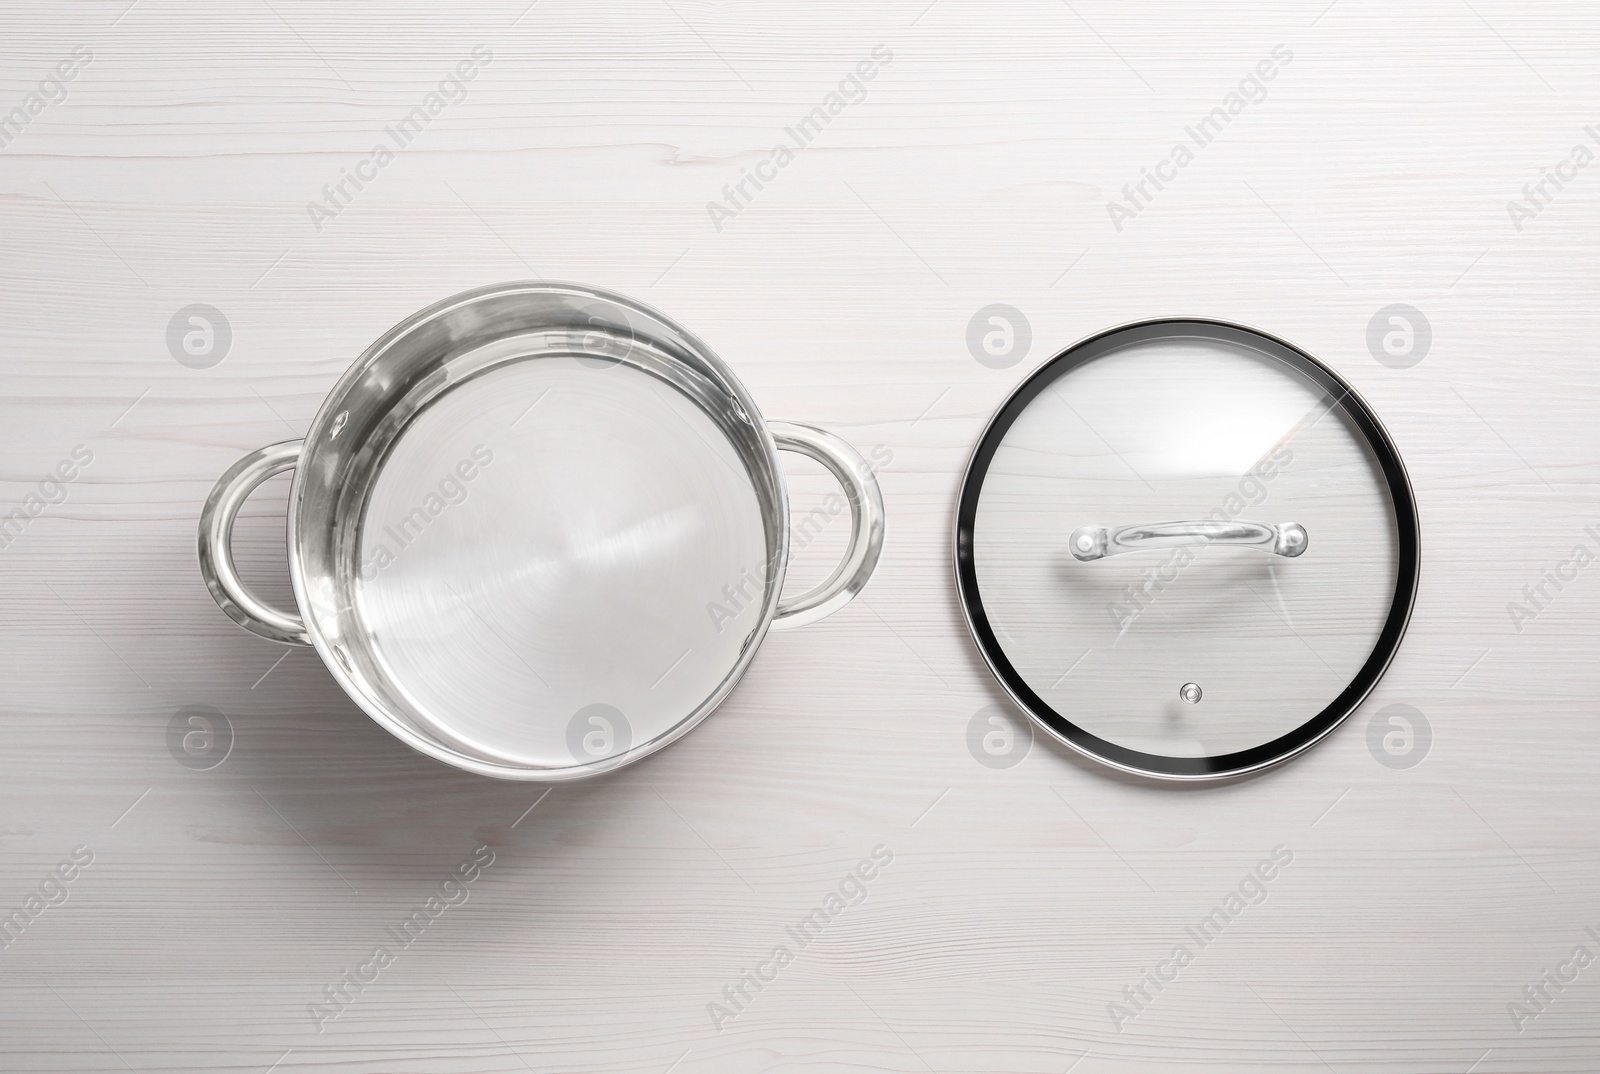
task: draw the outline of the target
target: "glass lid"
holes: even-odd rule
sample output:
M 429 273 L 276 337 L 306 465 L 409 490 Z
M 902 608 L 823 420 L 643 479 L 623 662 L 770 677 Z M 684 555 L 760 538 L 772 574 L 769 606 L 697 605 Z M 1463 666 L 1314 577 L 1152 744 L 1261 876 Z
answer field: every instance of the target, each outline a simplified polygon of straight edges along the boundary
M 964 480 L 957 520 L 957 573 L 965 614 L 986 661 L 1016 702 L 1049 731 L 1083 753 L 1123 770 L 1178 779 L 1216 778 L 1260 769 L 1300 752 L 1334 728 L 1374 687 L 1398 645 L 1412 606 L 1418 575 L 1418 525 L 1410 485 L 1392 443 L 1369 409 L 1334 373 L 1290 345 L 1251 330 L 1209 321 L 1172 320 L 1115 329 L 1077 345 L 1044 365 L 1008 399 L 981 439 Z

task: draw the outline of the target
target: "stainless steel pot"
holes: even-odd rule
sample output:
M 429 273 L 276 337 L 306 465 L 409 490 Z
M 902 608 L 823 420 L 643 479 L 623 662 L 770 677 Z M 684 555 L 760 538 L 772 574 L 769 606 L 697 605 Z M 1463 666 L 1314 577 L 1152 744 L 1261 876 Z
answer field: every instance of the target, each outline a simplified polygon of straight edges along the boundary
M 767 631 L 812 623 L 844 606 L 864 587 L 879 558 L 885 526 L 881 494 L 867 462 L 841 439 L 810 426 L 764 421 L 745 389 L 705 344 L 659 313 L 619 295 L 569 284 L 513 283 L 466 292 L 409 317 L 376 341 L 334 387 L 304 438 L 251 452 L 222 475 L 204 506 L 199 531 L 200 570 L 216 602 L 240 626 L 272 641 L 314 646 L 344 689 L 374 720 L 423 753 L 470 771 L 519 780 L 565 780 L 619 767 L 672 742 L 705 718 L 739 681 Z M 789 547 L 789 511 L 777 450 L 797 451 L 820 462 L 842 483 L 852 519 L 847 552 L 828 579 L 804 595 L 780 601 Z M 294 468 L 288 513 L 288 562 L 298 609 L 275 609 L 248 592 L 235 569 L 229 541 L 241 504 L 263 480 Z

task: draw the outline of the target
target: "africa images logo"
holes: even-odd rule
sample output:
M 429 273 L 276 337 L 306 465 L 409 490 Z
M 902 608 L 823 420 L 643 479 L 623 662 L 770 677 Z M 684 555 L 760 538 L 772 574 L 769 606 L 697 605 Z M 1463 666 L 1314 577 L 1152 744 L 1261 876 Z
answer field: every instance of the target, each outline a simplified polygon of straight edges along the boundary
M 1269 856 L 1259 861 L 1211 910 L 1194 925 L 1185 927 L 1187 942 L 1175 943 L 1167 958 L 1158 960 L 1154 969 L 1142 969 L 1140 978 L 1123 988 L 1120 1000 L 1108 1003 L 1107 1010 L 1113 1026 L 1120 1033 L 1128 1021 L 1136 1018 L 1152 1005 L 1156 997 L 1179 978 L 1183 970 L 1193 962 L 1197 954 L 1219 939 L 1230 924 L 1242 917 L 1248 908 L 1265 902 L 1269 896 L 1269 886 L 1295 858 L 1293 850 L 1286 845 L 1280 844 L 1272 849 Z
M 1196 159 L 1197 151 L 1213 143 L 1227 126 L 1252 103 L 1264 101 L 1268 95 L 1266 83 L 1276 78 L 1280 68 L 1288 65 L 1294 58 L 1291 49 L 1280 43 L 1272 48 L 1269 56 L 1260 60 L 1248 74 L 1238 82 L 1235 90 L 1230 92 L 1200 120 L 1184 129 L 1189 141 L 1174 144 L 1167 157 L 1157 161 L 1151 168 L 1141 168 L 1141 178 L 1122 187 L 1124 201 L 1111 200 L 1106 207 L 1109 219 L 1118 232 L 1122 232 L 1126 221 L 1134 218 L 1153 203 L 1156 194 L 1178 178 L 1181 171 Z
M 1516 633 L 1522 633 L 1524 624 L 1539 617 L 1569 585 L 1578 581 L 1582 571 L 1596 559 L 1596 549 L 1600 549 L 1600 522 L 1585 528 L 1584 535 L 1595 544 L 1593 548 L 1586 540 L 1576 543 L 1566 557 L 1555 563 L 1541 574 L 1537 582 L 1523 587 L 1520 601 L 1509 601 L 1506 606 L 1511 625 Z
M 1205 549 L 1181 544 L 1163 561 L 1147 569 L 1137 584 L 1124 585 L 1118 598 L 1107 602 L 1106 609 L 1112 623 L 1121 635 L 1129 628 Z M 1206 521 L 1226 522 L 1238 518 L 1247 506 L 1261 506 L 1271 495 L 1267 485 L 1294 462 L 1293 452 L 1286 442 L 1275 447 L 1272 452 L 1251 468 L 1219 505 L 1204 516 Z
M 35 921 L 52 908 L 65 903 L 70 896 L 69 885 L 78 879 L 95 860 L 94 851 L 85 844 L 80 844 L 48 874 L 24 900 L 21 908 L 0 916 L 0 951 L 9 948 Z
M 370 554 L 363 557 L 359 577 L 364 582 L 374 581 L 380 572 L 395 562 L 399 553 L 415 543 L 432 523 L 449 508 L 465 501 L 469 494 L 469 484 L 495 459 L 492 450 L 481 444 L 474 447 L 467 458 L 462 460 L 436 484 L 435 489 L 423 497 L 422 502 L 383 528 L 381 533 L 396 545 L 393 550 L 383 541 L 376 542 Z
M 0 518 L 0 549 L 8 548 L 32 521 L 51 507 L 64 503 L 69 495 L 69 486 L 94 460 L 94 453 L 85 445 L 80 443 L 72 449 L 69 456 L 60 460 L 56 466 L 37 481 L 35 487 L 25 496 L 21 507 L 10 511 Z
M 51 106 L 65 101 L 68 96 L 67 82 L 75 80 L 84 68 L 94 61 L 94 53 L 87 46 L 79 45 L 30 91 L 17 106 L 0 116 L 0 150 L 9 147 L 38 116 Z
M 320 997 L 307 1005 L 307 1012 L 319 1034 L 325 1031 L 327 1022 L 339 1018 L 368 987 L 376 984 L 384 971 L 394 964 L 400 955 L 418 941 L 435 922 L 450 910 L 467 902 L 471 894 L 469 886 L 479 880 L 497 858 L 493 849 L 484 844 L 475 849 L 471 858 L 450 872 L 420 904 L 397 923 L 384 927 L 383 942 L 374 945 L 368 958 L 347 969 L 335 983 L 325 986 Z
M 355 162 L 351 168 L 340 167 L 340 178 L 322 186 L 323 201 L 308 201 L 306 208 L 310 222 L 317 232 L 353 202 L 356 194 L 362 191 L 393 163 L 399 150 L 405 149 L 446 109 L 467 99 L 467 83 L 477 78 L 482 68 L 492 63 L 494 55 L 486 46 L 478 45 L 426 94 L 421 102 L 395 123 L 383 129 L 389 141 L 376 143 L 369 153 Z
M 720 1000 L 707 1003 L 707 1011 L 714 1029 L 721 1033 L 725 1022 L 735 1019 L 747 1009 L 756 995 L 777 980 L 782 970 L 794 962 L 798 953 L 808 948 L 847 909 L 865 902 L 869 894 L 868 884 L 881 875 L 882 869 L 894 861 L 894 852 L 885 844 L 877 844 L 823 898 L 820 904 L 791 926 L 785 926 L 784 933 L 792 943 L 777 943 L 765 958 L 757 961 L 754 971 L 746 970 L 734 982 L 723 987 Z
M 779 143 L 750 168 L 741 168 L 741 178 L 735 183 L 725 184 L 722 189 L 723 202 L 708 201 L 706 207 L 710 221 L 718 232 L 723 231 L 724 221 L 733 219 L 750 206 L 756 195 L 793 163 L 797 153 L 809 147 L 828 125 L 848 108 L 865 100 L 868 94 L 866 82 L 874 80 L 894 59 L 894 52 L 880 44 L 872 49 L 869 57 L 858 62 L 817 105 L 784 131 L 792 145 Z

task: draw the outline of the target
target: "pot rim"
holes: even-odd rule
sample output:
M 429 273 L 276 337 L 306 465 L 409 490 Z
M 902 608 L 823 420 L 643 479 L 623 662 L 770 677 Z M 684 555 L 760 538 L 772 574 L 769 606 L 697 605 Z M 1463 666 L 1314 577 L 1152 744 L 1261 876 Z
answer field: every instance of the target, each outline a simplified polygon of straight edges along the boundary
M 370 718 L 413 749 L 455 767 L 482 775 L 518 781 L 561 782 L 587 778 L 631 764 L 673 743 L 703 722 L 725 699 L 747 671 L 776 614 L 786 572 L 790 541 L 790 508 L 786 484 L 771 431 L 745 386 L 708 345 L 669 317 L 640 302 L 601 288 L 566 282 L 521 280 L 472 288 L 429 305 L 401 320 L 366 348 L 329 391 L 308 428 L 292 479 L 287 515 L 289 571 L 296 604 L 304 622 L 306 635 L 341 688 Z M 608 303 L 655 321 L 674 334 L 716 373 L 720 387 L 732 397 L 758 432 L 764 460 L 778 489 L 773 581 L 766 594 L 759 620 L 739 656 L 720 684 L 697 708 L 668 731 L 612 757 L 564 767 L 528 767 L 473 757 L 426 735 L 391 715 L 344 665 L 342 658 L 324 636 L 320 619 L 312 613 L 302 554 L 302 525 L 312 524 L 300 511 L 305 477 L 318 446 L 333 434 L 342 399 L 395 342 L 427 322 L 477 302 L 521 293 L 566 295 Z

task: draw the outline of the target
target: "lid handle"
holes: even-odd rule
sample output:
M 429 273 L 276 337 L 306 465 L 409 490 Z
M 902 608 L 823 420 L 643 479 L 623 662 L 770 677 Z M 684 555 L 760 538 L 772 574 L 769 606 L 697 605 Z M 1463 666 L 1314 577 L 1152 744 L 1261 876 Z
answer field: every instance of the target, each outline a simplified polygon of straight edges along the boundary
M 1071 552 L 1076 559 L 1087 562 L 1138 550 L 1200 543 L 1234 545 L 1254 548 L 1288 558 L 1298 557 L 1306 551 L 1309 539 L 1305 528 L 1297 523 L 1268 524 L 1243 520 L 1217 521 L 1211 519 L 1163 522 L 1113 527 L 1094 525 L 1079 527 L 1070 537 Z

